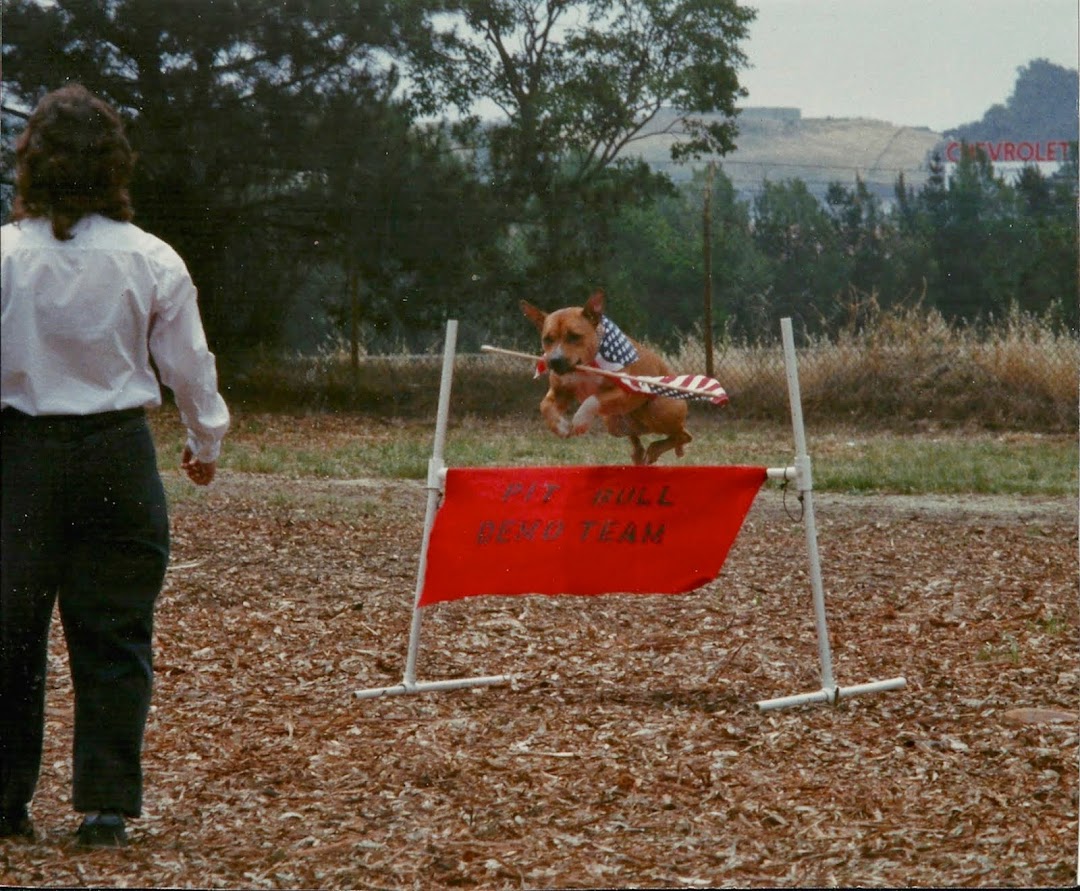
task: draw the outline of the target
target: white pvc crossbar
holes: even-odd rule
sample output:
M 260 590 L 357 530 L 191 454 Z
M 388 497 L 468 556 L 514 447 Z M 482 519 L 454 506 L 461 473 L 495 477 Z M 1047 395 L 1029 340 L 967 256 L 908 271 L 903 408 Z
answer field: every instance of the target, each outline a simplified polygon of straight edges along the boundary
M 811 462 L 807 452 L 791 320 L 785 317 L 781 322 L 785 365 L 796 450 L 794 465 L 767 469 L 767 479 L 795 482 L 802 501 L 822 682 L 821 689 L 806 693 L 759 701 L 756 707 L 766 710 L 816 703 L 835 704 L 841 699 L 861 694 L 904 688 L 906 680 L 902 677 L 839 688 L 834 680 L 825 609 L 812 492 Z M 427 481 L 427 504 L 404 677 L 401 684 L 354 691 L 354 696 L 361 699 L 392 695 L 459 689 L 508 683 L 514 679 L 512 675 L 479 676 L 420 682 L 416 680 L 422 610 L 419 603 L 426 574 L 428 545 L 435 517 L 445 484 L 446 468 L 443 459 L 449 410 L 449 400 L 456 347 L 457 320 L 448 320 L 432 457 L 429 461 Z
M 494 675 L 421 682 L 408 682 L 404 681 L 398 685 L 354 691 L 354 697 L 361 699 L 395 695 L 462 689 L 471 687 L 486 686 L 506 683 L 512 680 L 512 676 L 506 675 Z

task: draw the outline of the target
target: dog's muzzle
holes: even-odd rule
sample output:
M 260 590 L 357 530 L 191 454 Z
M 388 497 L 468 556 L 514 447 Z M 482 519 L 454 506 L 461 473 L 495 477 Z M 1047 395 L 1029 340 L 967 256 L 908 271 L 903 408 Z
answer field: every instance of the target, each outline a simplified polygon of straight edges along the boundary
M 547 361 L 549 368 L 557 374 L 566 374 L 570 372 L 574 369 L 575 365 L 561 353 L 555 352 Z

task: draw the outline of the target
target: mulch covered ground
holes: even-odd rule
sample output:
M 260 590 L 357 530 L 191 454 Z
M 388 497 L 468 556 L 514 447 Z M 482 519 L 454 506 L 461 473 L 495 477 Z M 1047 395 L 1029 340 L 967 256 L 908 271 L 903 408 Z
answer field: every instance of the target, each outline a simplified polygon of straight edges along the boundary
M 820 687 L 802 527 L 789 516 L 777 491 L 763 490 L 718 580 L 697 593 L 674 597 L 473 598 L 427 610 L 418 678 L 514 673 L 514 685 L 358 701 L 354 690 L 397 684 L 403 673 L 425 497 L 420 485 L 299 481 L 226 473 L 210 490 L 175 507 L 173 562 L 158 613 L 156 703 L 146 738 L 147 802 L 127 850 L 80 852 L 70 840 L 78 819 L 70 810 L 71 696 L 62 641 L 54 639 L 45 764 L 33 812 L 40 839 L 0 844 L 0 881 L 15 885 L 237 888 L 471 888 L 913 886 L 1061 886 L 1077 878 L 1078 698 L 1080 691 L 1077 516 L 1074 502 L 816 497 L 836 679 L 842 686 L 905 675 L 908 688 L 777 712 L 759 713 L 754 702 Z

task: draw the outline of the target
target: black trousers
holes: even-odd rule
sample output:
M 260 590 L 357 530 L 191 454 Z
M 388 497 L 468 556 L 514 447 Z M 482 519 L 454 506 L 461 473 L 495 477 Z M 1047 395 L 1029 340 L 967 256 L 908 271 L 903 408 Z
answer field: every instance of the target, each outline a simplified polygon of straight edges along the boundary
M 93 415 L 31 417 L 5 408 L 0 419 L 0 495 L 2 499 L 0 626 L 0 804 L 8 813 L 31 802 L 38 779 L 43 746 L 48 637 L 53 607 L 57 603 L 67 645 L 75 702 L 72 801 L 75 811 L 112 810 L 138 817 L 142 806 L 141 750 L 152 688 L 152 638 L 154 605 L 163 583 L 169 548 L 167 508 L 149 428 L 141 409 Z

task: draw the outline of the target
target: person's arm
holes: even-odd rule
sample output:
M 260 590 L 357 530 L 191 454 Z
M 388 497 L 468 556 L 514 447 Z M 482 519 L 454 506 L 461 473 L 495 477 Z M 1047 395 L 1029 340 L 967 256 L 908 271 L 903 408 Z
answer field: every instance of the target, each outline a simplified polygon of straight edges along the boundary
M 196 485 L 206 485 L 213 479 L 222 441 L 229 427 L 230 418 L 227 406 L 218 391 L 215 357 L 209 350 L 198 310 L 196 289 L 186 271 L 176 277 L 152 323 L 149 346 L 163 384 L 173 391 L 182 421 L 188 434 L 181 458 L 181 466 Z

